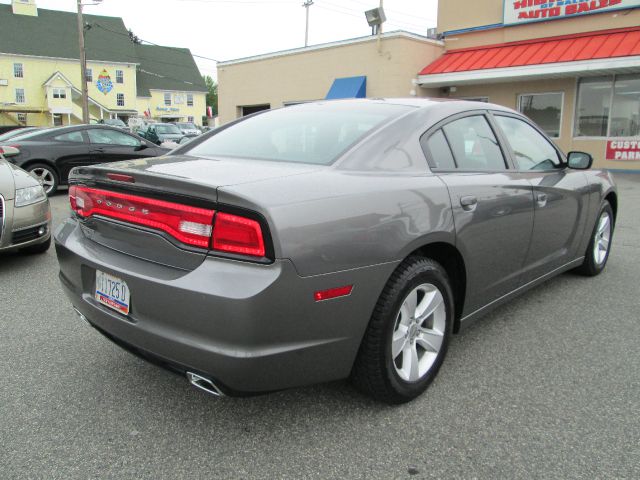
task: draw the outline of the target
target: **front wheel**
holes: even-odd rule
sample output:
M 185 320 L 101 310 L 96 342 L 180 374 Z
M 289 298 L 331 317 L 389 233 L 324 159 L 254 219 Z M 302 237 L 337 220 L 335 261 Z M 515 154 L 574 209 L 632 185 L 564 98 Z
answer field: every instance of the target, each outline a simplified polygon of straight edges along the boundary
M 447 273 L 440 264 L 430 259 L 419 257 L 410 257 L 397 268 L 388 282 L 379 299 L 362 342 L 352 373 L 352 380 L 359 389 L 379 400 L 392 404 L 404 403 L 417 397 L 427 388 L 437 373 L 444 359 L 452 329 L 454 309 L 453 297 Z
M 600 212 L 592 233 L 589 245 L 585 254 L 585 258 L 582 265 L 576 269 L 576 272 L 586 276 L 594 276 L 600 274 L 605 268 L 610 252 L 614 228 L 614 218 L 613 211 L 608 201 L 605 201 L 601 208 Z

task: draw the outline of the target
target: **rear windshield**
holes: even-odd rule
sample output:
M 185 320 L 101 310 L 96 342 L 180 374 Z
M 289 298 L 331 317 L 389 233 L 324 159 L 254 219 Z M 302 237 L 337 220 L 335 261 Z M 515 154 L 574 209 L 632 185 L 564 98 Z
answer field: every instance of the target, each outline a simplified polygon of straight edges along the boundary
M 307 163 L 328 165 L 338 158 L 340 154 L 372 130 L 409 111 L 412 107 L 380 103 L 337 103 L 310 104 L 288 107 L 263 113 L 247 119 L 221 131 L 188 151 L 186 155 L 210 157 L 235 157 L 275 161 Z
M 158 124 L 160 125 L 156 125 L 156 130 L 158 133 L 169 134 L 181 134 L 180 130 L 174 125 L 172 124 L 169 125 L 165 124 L 166 125 Z
M 126 125 L 122 120 L 118 119 L 107 119 L 106 121 L 105 119 L 105 124 L 111 125 L 122 126 L 126 126 Z

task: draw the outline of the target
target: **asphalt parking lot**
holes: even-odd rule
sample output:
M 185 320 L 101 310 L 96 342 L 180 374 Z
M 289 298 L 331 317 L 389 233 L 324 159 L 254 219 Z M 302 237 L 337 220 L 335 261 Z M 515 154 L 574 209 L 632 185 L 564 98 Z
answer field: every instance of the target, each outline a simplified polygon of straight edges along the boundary
M 358 394 L 346 381 L 248 398 L 214 398 L 190 387 L 185 379 L 148 364 L 117 348 L 76 317 L 59 286 L 54 248 L 42 256 L 0 255 L 0 478 L 86 478 L 636 478 L 640 475 L 640 175 L 619 175 L 620 211 L 607 271 L 595 279 L 564 274 L 488 315 L 453 339 L 446 362 L 428 392 L 414 402 L 396 408 L 378 404 Z M 67 215 L 67 196 L 63 190 L 52 199 L 54 223 Z

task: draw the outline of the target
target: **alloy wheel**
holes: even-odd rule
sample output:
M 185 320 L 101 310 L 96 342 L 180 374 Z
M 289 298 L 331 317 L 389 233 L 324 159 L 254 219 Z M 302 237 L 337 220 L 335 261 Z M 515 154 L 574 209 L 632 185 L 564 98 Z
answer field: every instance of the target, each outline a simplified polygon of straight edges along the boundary
M 41 183 L 46 193 L 49 194 L 53 189 L 55 185 L 55 180 L 53 172 L 43 167 L 37 167 L 29 171 L 36 176 Z
M 402 380 L 409 382 L 415 382 L 424 377 L 434 363 L 443 344 L 446 325 L 446 305 L 442 294 L 437 287 L 429 283 L 424 283 L 414 288 L 404 299 L 396 318 L 391 345 L 392 360 L 396 372 Z
M 594 262 L 598 265 L 603 265 L 607 258 L 611 237 L 611 217 L 607 211 L 603 211 L 598 222 L 598 226 L 596 230 L 593 249 Z

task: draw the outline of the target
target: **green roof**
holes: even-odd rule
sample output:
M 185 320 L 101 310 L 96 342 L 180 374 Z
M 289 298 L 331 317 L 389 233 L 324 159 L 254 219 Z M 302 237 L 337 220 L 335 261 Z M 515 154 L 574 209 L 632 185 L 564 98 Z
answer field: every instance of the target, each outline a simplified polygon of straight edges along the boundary
M 189 49 L 134 44 L 130 39 L 127 28 L 121 18 L 84 14 L 83 19 L 90 27 L 85 34 L 86 60 L 139 64 L 137 75 L 138 96 L 150 96 L 149 89 L 193 91 L 206 91 L 206 86 Z M 38 16 L 30 16 L 13 14 L 11 5 L 0 4 L 0 53 L 46 57 L 65 58 L 76 60 L 79 58 L 77 19 L 77 13 L 38 8 Z
M 1 4 L 0 11 L 0 52 L 14 54 L 75 59 L 79 58 L 77 18 L 76 13 L 42 9 L 38 8 L 38 16 L 32 16 L 13 14 L 11 5 Z M 85 34 L 85 43 L 88 60 L 108 61 L 126 63 L 136 63 L 131 42 L 128 37 L 128 32 L 121 18 L 90 15 L 83 15 L 84 22 L 93 26 Z
M 150 96 L 149 90 L 153 89 L 164 90 L 195 91 L 207 92 L 206 85 L 189 49 L 158 46 L 152 45 L 134 45 L 139 64 L 137 75 L 137 82 L 138 96 Z

